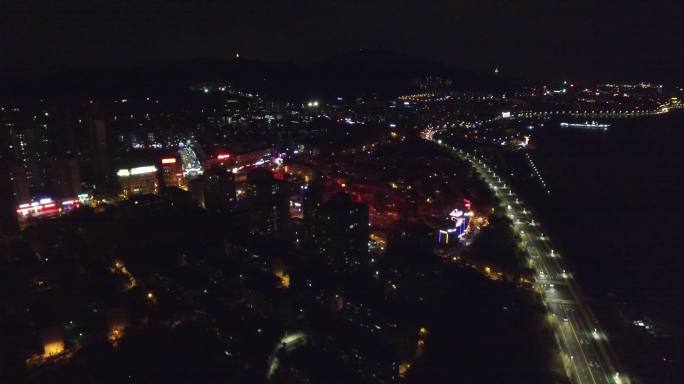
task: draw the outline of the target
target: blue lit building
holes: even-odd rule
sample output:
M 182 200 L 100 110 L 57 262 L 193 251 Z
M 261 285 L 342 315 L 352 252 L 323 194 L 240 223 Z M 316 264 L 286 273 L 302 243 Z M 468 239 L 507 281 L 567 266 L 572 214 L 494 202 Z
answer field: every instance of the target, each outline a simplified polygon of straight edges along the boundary
M 463 236 L 467 229 L 470 219 L 471 213 L 462 211 L 458 209 L 454 209 L 449 214 L 449 224 L 446 228 L 438 230 L 438 236 L 437 240 L 438 244 L 449 245 L 447 244 L 453 243 Z

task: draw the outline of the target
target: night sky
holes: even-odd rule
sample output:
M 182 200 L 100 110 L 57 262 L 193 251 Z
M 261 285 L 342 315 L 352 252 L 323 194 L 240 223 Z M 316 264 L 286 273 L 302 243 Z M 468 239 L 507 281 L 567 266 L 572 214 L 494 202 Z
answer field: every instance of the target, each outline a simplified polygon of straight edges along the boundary
M 362 48 L 370 49 L 381 48 L 430 59 L 460 67 L 488 71 L 498 66 L 503 74 L 559 78 L 684 80 L 684 6 L 681 0 L 663 1 L 551 1 L 458 1 L 383 1 L 208 1 L 195 4 L 179 1 L 62 1 L 44 2 L 7 0 L 0 3 L 0 75 L 6 77 L 72 67 L 115 65 L 134 65 L 201 57 L 231 57 L 238 53 L 245 58 L 294 61 L 304 63 Z

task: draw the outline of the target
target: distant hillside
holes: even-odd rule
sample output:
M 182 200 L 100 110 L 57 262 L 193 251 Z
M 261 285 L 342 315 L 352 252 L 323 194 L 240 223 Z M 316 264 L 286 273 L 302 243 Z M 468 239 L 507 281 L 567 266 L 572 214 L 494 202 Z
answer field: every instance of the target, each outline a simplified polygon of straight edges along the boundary
M 387 96 L 399 94 L 407 91 L 414 86 L 413 81 L 418 78 L 429 76 L 437 76 L 450 79 L 454 89 L 465 90 L 477 89 L 482 90 L 498 89 L 505 86 L 512 81 L 489 75 L 485 75 L 466 70 L 451 67 L 443 64 L 390 51 L 382 50 L 359 50 L 318 62 L 313 64 L 313 70 L 316 81 L 340 92 L 346 92 L 351 94 L 373 92 Z
M 271 62 L 243 59 L 197 59 L 137 67 L 117 68 L 74 69 L 6 82 L 1 92 L 6 95 L 43 95 L 50 96 L 73 95 L 109 95 L 154 92 L 167 92 L 186 88 L 189 82 L 220 80 L 231 81 L 241 89 L 261 93 L 281 99 L 300 100 L 305 97 L 361 96 L 375 94 L 382 96 L 393 96 L 412 90 L 414 79 L 427 76 L 438 76 L 452 80 L 454 89 L 472 89 L 485 90 L 505 87 L 510 80 L 453 68 L 427 60 L 381 50 L 359 50 L 302 66 L 287 62 Z

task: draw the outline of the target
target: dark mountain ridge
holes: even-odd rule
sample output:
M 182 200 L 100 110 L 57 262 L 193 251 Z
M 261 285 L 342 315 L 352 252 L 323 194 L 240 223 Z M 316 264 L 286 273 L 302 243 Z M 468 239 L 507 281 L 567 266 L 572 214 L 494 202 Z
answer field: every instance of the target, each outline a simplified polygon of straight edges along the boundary
M 393 96 L 415 89 L 415 80 L 429 76 L 449 79 L 453 89 L 464 90 L 474 89 L 483 90 L 503 89 L 515 80 L 455 68 L 423 59 L 383 50 L 359 50 L 301 66 L 290 62 L 266 61 L 237 58 L 226 59 L 202 58 L 141 66 L 121 67 L 78 68 L 15 79 L 6 82 L 0 93 L 4 96 L 30 96 L 38 95 L 50 97 L 89 95 L 129 95 L 137 93 L 175 91 L 186 88 L 190 82 L 214 81 L 227 81 L 244 90 L 287 100 L 298 100 L 304 97 L 366 96 L 375 95 L 386 97 Z

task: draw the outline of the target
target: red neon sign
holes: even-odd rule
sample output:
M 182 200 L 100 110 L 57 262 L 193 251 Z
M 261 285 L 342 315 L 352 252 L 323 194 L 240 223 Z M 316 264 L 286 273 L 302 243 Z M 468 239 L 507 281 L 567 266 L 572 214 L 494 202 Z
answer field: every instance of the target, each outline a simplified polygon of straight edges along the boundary
M 222 160 L 225 159 L 230 158 L 230 154 L 219 154 L 217 157 L 218 160 Z

